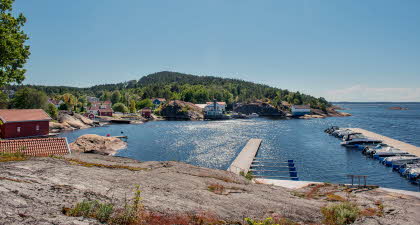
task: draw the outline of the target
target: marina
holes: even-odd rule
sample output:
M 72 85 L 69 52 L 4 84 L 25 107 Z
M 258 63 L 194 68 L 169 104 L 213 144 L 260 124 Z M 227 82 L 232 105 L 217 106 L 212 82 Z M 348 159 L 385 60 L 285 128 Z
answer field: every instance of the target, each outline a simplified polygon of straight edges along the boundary
M 341 145 L 351 148 L 361 150 L 364 155 L 380 161 L 384 165 L 388 167 L 392 167 L 393 170 L 399 172 L 402 176 L 407 178 L 411 183 L 419 185 L 420 189 L 420 156 L 419 158 L 420 148 L 416 147 L 416 146 L 393 139 L 370 131 L 359 128 L 340 128 L 337 126 L 333 126 L 325 130 L 325 132 L 335 137 L 344 139 Z M 360 178 L 363 178 L 365 187 L 366 185 L 366 180 L 367 176 L 363 175 L 349 175 L 352 180 L 352 186 L 355 177 L 359 179 L 359 186 L 360 184 Z
M 340 145 L 340 141 L 334 137 L 324 133 L 322 129 L 334 125 L 341 127 L 358 127 L 413 145 L 420 146 L 420 141 L 416 135 L 420 126 L 420 104 L 400 104 L 411 109 L 404 111 L 396 111 L 387 109 L 391 104 L 343 104 L 342 108 L 349 108 L 348 112 L 359 116 L 342 118 L 336 117 L 321 119 L 304 120 L 300 119 L 290 120 L 277 120 L 264 117 L 246 119 L 211 121 L 158 121 L 148 122 L 140 125 L 120 124 L 62 133 L 58 136 L 67 137 L 70 144 L 83 134 L 92 134 L 117 136 L 124 135 L 131 137 L 127 140 L 127 148 L 118 152 L 117 156 L 127 157 L 143 161 L 179 161 L 198 166 L 227 170 L 251 138 L 263 139 L 254 161 L 286 161 L 293 158 L 300 181 L 339 183 L 350 183 L 349 174 L 360 175 L 367 175 L 367 185 L 379 185 L 380 187 L 415 191 L 419 190 L 418 186 L 413 184 L 403 176 L 378 161 L 362 155 L 361 150 L 349 149 Z M 271 176 L 280 175 L 281 170 L 285 176 L 290 176 L 287 168 L 272 168 L 267 165 L 249 168 L 254 175 Z M 251 170 L 276 170 L 257 172 Z M 286 166 L 284 164 L 275 166 Z

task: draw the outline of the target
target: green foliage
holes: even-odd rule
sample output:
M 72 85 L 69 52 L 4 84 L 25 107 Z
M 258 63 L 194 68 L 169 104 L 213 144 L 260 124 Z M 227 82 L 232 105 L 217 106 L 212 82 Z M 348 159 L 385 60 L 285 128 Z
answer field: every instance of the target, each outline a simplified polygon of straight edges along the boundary
M 67 93 L 63 95 L 62 98 L 64 102 L 67 106 L 68 109 L 73 110 L 74 110 L 74 106 L 77 105 L 78 101 L 76 97 L 73 95 L 69 93 Z
M 356 205 L 349 202 L 342 202 L 344 203 L 335 204 L 328 206 L 322 208 L 321 211 L 324 217 L 324 221 L 323 222 L 328 225 L 339 225 L 350 224 L 354 222 L 358 217 L 360 213 L 359 209 Z
M 58 111 L 54 104 L 49 103 L 47 107 L 46 112 L 49 114 L 52 119 L 57 120 L 58 115 Z
M 101 222 L 107 222 L 110 218 L 111 215 L 113 211 L 114 206 L 112 204 L 102 203 L 96 200 L 92 201 L 90 201 L 84 200 L 83 202 L 77 203 L 75 207 L 67 211 L 66 215 L 76 217 L 80 217 L 82 216 L 88 218 L 94 218 Z
M 43 92 L 32 88 L 26 87 L 17 91 L 13 100 L 13 106 L 14 108 L 25 109 L 46 109 L 48 101 L 48 99 L 47 95 Z
M 113 108 L 114 111 L 118 112 L 127 113 L 129 111 L 127 107 L 122 103 L 118 103 L 114 104 L 112 108 Z
M 236 102 L 250 102 L 258 99 L 263 100 L 267 100 L 277 107 L 282 108 L 282 100 L 292 104 L 310 104 L 312 108 L 322 109 L 332 105 L 323 98 L 317 98 L 297 92 L 290 92 L 290 91 L 236 79 L 232 79 L 208 76 L 197 76 L 173 72 L 164 71 L 144 76 L 138 81 L 132 81 L 115 84 L 98 85 L 88 88 L 78 88 L 58 86 L 30 86 L 46 92 L 48 95 L 71 93 L 76 96 L 81 96 L 85 95 L 92 96 L 98 96 L 102 101 L 107 100 L 112 100 L 114 104 L 118 98 L 118 93 L 120 93 L 120 98 L 118 102 L 122 102 L 126 105 L 130 105 L 131 100 L 137 101 L 137 109 L 141 109 L 145 107 L 153 107 L 147 99 L 156 97 L 165 98 L 168 100 L 181 100 L 194 103 L 203 103 L 214 100 L 227 102 L 228 107 L 232 107 L 231 103 Z M 17 89 L 17 86 L 11 86 L 11 89 Z
M 252 178 L 254 177 L 252 172 L 250 171 L 246 174 L 245 175 L 244 171 L 240 171 L 240 175 L 245 177 L 246 179 L 250 180 L 254 179 Z
M 9 99 L 7 94 L 2 91 L 0 91 L 0 109 L 7 109 L 9 104 Z
M 152 101 L 148 98 L 146 99 L 144 99 L 138 102 L 137 105 L 137 109 L 142 109 L 148 107 L 150 108 L 154 106 L 153 105 Z
M 131 113 L 135 113 L 136 111 L 136 104 L 135 100 L 131 100 L 130 102 L 129 109 Z
M 114 104 L 120 102 L 121 98 L 121 93 L 117 90 L 113 92 L 111 96 L 111 99 L 110 99 L 113 105 Z
M 134 192 L 134 195 L 130 202 L 125 202 L 124 208 L 116 208 L 113 204 L 109 203 L 101 203 L 96 200 L 91 201 L 85 200 L 76 204 L 73 208 L 63 208 L 63 212 L 68 216 L 79 217 L 93 218 L 103 223 L 123 225 L 138 224 L 135 222 L 139 221 L 142 215 L 141 213 L 144 209 L 142 202 L 140 186 L 136 185 Z
M 12 5 L 15 0 L 0 0 L 0 71 L 0 86 L 1 86 L 15 82 L 20 83 L 25 79 L 24 75 L 26 71 L 23 67 L 30 55 L 29 46 L 25 45 L 25 41 L 29 39 L 27 35 L 23 32 L 22 28 L 26 22 L 26 18 L 21 13 L 16 17 L 13 16 L 12 11 Z

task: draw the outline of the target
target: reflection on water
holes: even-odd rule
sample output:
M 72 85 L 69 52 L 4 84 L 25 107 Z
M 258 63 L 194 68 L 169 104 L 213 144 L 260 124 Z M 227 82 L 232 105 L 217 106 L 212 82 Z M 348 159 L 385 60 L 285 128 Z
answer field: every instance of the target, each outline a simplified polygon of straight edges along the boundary
M 323 132 L 326 127 L 333 125 L 344 127 L 358 127 L 370 130 L 420 147 L 419 129 L 420 125 L 420 104 L 397 105 L 411 109 L 405 111 L 389 110 L 390 104 L 345 104 L 344 108 L 349 108 L 348 112 L 353 113 L 353 117 L 303 120 L 276 120 L 260 118 L 245 120 L 211 121 L 164 121 L 150 122 L 139 125 L 115 125 L 71 132 L 62 135 L 69 138 L 70 142 L 79 136 L 87 133 L 119 135 L 123 131 L 128 137 L 128 148 L 120 151 L 118 155 L 133 158 L 144 161 L 153 160 L 176 160 L 211 168 L 226 169 L 250 138 L 263 138 L 259 156 L 271 158 L 290 159 L 295 159 L 300 180 L 306 180 L 342 183 L 349 182 L 345 174 L 360 174 L 369 176 L 368 180 L 370 184 L 376 184 L 386 187 L 410 190 L 417 190 L 418 188 L 407 181 L 389 168 L 383 166 L 376 161 L 365 157 L 358 151 L 344 148 L 339 145 L 339 140 L 328 135 Z

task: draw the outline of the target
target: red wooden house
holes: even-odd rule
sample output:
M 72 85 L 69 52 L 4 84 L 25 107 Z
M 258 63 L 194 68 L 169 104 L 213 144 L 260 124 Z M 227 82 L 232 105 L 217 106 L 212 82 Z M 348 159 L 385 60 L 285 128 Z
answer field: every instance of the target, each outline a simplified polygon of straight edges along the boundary
M 145 118 L 150 118 L 152 113 L 152 110 L 148 107 L 144 108 L 141 110 L 141 115 Z
M 48 135 L 49 133 L 49 123 L 51 119 L 49 115 L 45 111 L 41 109 L 0 109 L 0 138 L 6 139 L 11 138 L 30 137 Z

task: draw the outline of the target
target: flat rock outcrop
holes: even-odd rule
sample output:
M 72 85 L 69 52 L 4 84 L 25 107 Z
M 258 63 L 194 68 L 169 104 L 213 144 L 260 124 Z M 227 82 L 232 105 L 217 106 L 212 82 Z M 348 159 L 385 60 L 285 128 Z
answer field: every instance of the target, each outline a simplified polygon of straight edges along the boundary
M 286 113 L 282 111 L 267 103 L 250 103 L 246 104 L 239 104 L 235 107 L 234 111 L 240 113 L 248 115 L 254 113 L 256 113 L 261 116 L 284 116 L 287 114 Z
M 169 102 L 162 106 L 160 113 L 161 116 L 167 119 L 184 120 L 200 120 L 204 119 L 204 117 L 202 109 L 194 104 L 189 102 L 186 102 L 178 100 L 174 100 Z
M 117 157 L 78 153 L 59 158 L 45 157 L 37 157 L 24 161 L 0 163 L 0 200 L 2 204 L 0 208 L 0 224 L 64 224 L 68 225 L 83 224 L 100 224 L 97 220 L 80 217 L 68 217 L 63 214 L 63 208 L 74 207 L 76 203 L 86 200 L 97 200 L 101 202 L 111 202 L 117 207 L 122 207 L 127 199 L 132 199 L 135 185 L 140 185 L 142 201 L 141 202 L 148 211 L 166 214 L 188 214 L 203 212 L 213 215 L 219 219 L 237 224 L 245 217 L 260 219 L 275 215 L 288 218 L 301 224 L 321 224 L 322 216 L 320 208 L 333 202 L 305 196 L 318 194 L 314 187 L 298 190 L 269 185 L 252 183 L 241 176 L 225 171 L 198 167 L 178 162 L 140 162 L 135 160 Z M 364 207 L 376 207 L 372 202 L 379 201 L 383 207 L 383 216 L 370 216 L 356 222 L 356 224 L 419 224 L 420 219 L 417 215 L 420 209 L 420 199 L 406 195 L 386 192 L 378 190 L 372 190 L 359 193 L 341 194 L 351 196 L 351 201 L 367 205 Z M 212 184 L 224 188 L 222 194 L 210 190 Z
M 329 117 L 342 117 L 351 116 L 351 114 L 349 113 L 337 111 L 335 108 L 331 107 L 330 107 L 328 108 L 327 108 L 326 112 L 323 111 L 319 109 L 311 109 L 311 115 L 322 116 L 318 118 L 324 117 L 322 118 Z
M 58 117 L 58 122 L 50 122 L 50 131 L 53 132 L 69 131 L 79 129 L 85 129 L 94 126 L 94 121 L 82 115 L 74 113 L 73 115 L 68 114 L 64 113 L 60 113 Z
M 127 144 L 123 141 L 118 138 L 114 137 L 107 137 L 101 136 L 94 134 L 87 134 L 81 136 L 74 142 L 69 145 L 72 151 L 88 153 L 94 153 L 106 155 L 113 155 L 117 153 L 117 151 L 126 148 Z

